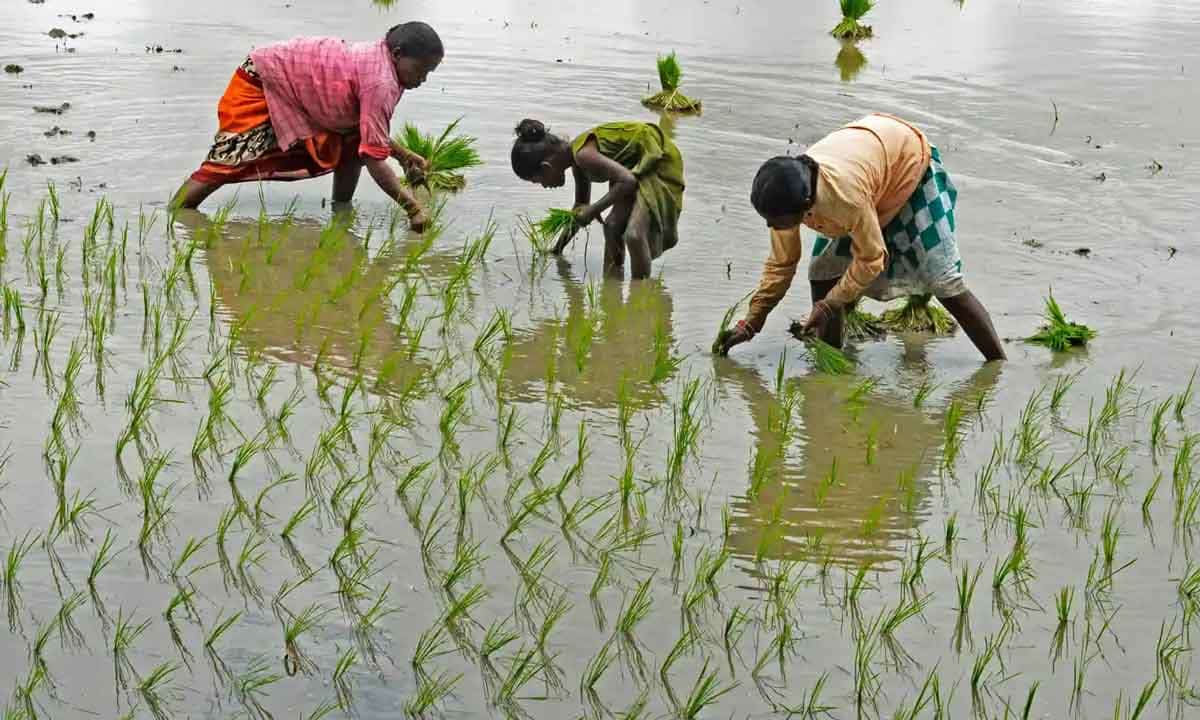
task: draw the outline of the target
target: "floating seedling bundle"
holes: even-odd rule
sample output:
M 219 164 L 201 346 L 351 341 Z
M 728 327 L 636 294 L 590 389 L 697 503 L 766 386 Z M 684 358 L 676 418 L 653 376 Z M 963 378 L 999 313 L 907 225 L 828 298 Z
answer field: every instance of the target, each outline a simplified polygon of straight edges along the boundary
M 408 150 L 424 158 L 428 163 L 428 170 L 426 174 L 426 183 L 431 190 L 460 190 L 466 186 L 465 176 L 459 171 L 482 165 L 482 161 L 475 147 L 476 138 L 465 135 L 452 136 L 461 121 L 460 117 L 452 123 L 436 139 L 433 135 L 421 133 L 414 125 L 406 123 L 403 132 L 395 138 L 396 142 Z
M 947 311 L 934 301 L 931 295 L 914 295 L 908 297 L 900 308 L 887 311 L 880 318 L 883 327 L 889 330 L 900 332 L 922 332 L 940 335 L 950 335 L 956 330 L 957 324 Z
M 702 109 L 701 101 L 691 99 L 679 91 L 682 71 L 674 51 L 668 55 L 659 57 L 657 61 L 658 72 L 662 89 L 659 93 L 643 99 L 642 104 L 652 109 L 683 113 L 699 113 Z
M 577 221 L 573 212 L 569 210 L 560 208 L 551 208 L 543 218 L 536 222 L 530 221 L 526 223 L 525 233 L 540 253 L 560 254 L 568 243 L 572 240 L 581 227 Z
M 1045 345 L 1055 352 L 1062 352 L 1074 347 L 1083 346 L 1096 337 L 1096 332 L 1087 326 L 1069 321 L 1056 301 L 1051 291 L 1046 301 L 1044 317 L 1047 323 L 1034 335 L 1026 339 L 1027 342 Z
M 843 18 L 833 29 L 831 33 L 835 38 L 850 40 L 858 40 L 873 37 L 873 31 L 871 26 L 862 24 L 858 22 L 873 8 L 874 4 L 872 0 L 839 0 Z

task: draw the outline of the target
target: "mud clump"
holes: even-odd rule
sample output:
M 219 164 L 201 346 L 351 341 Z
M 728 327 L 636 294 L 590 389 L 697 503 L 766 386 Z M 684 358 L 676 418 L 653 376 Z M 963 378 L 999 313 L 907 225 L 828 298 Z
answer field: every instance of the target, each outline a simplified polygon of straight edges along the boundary
M 51 29 L 47 34 L 51 39 L 76 39 L 84 36 L 83 32 L 75 33 L 69 33 L 61 28 L 56 28 Z
M 180 48 L 166 48 L 161 45 L 156 44 L 154 45 L 145 45 L 145 52 L 148 54 L 182 54 L 184 51 Z
M 37 113 L 61 115 L 71 108 L 70 102 L 65 102 L 58 106 L 34 106 L 33 110 Z
M 27 163 L 34 167 L 48 164 L 53 165 L 59 165 L 79 162 L 79 158 L 69 155 L 52 156 L 48 161 L 39 154 L 35 153 L 26 156 Z
M 50 138 L 62 135 L 71 135 L 72 131 L 60 127 L 56 125 L 49 130 L 44 132 L 44 136 Z
M 4 68 L 4 72 L 9 74 L 13 74 L 15 75 L 24 72 L 23 66 L 16 64 L 7 64 Z

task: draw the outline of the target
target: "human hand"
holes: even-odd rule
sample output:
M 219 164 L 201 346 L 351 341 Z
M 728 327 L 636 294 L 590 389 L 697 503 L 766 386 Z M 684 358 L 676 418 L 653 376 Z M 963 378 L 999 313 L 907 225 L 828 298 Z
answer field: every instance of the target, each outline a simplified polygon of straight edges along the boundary
M 427 184 L 428 162 L 418 156 L 414 155 L 405 169 L 406 178 L 410 186 L 415 187 Z
M 573 207 L 573 212 L 577 224 L 581 227 L 585 227 L 599 219 L 602 211 L 597 209 L 594 205 L 580 204 Z
M 418 233 L 423 233 L 427 228 L 430 222 L 430 219 L 424 208 L 418 205 L 408 211 L 410 229 Z
M 744 320 L 738 322 L 733 328 L 723 331 L 714 343 L 712 348 L 712 352 L 725 357 L 734 346 L 750 341 L 755 336 L 755 331 Z
M 819 337 L 823 335 L 826 326 L 834 314 L 834 310 L 826 301 L 822 300 L 814 304 L 807 319 L 804 321 L 802 333 L 806 335 L 811 335 Z

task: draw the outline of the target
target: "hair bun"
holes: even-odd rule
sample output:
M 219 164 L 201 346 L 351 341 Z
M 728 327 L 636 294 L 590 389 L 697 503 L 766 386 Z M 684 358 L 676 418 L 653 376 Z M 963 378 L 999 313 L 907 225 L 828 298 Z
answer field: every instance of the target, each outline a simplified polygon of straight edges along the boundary
M 523 119 L 515 129 L 516 134 L 522 141 L 531 142 L 538 142 L 544 139 L 547 133 L 546 127 L 542 122 L 532 119 Z

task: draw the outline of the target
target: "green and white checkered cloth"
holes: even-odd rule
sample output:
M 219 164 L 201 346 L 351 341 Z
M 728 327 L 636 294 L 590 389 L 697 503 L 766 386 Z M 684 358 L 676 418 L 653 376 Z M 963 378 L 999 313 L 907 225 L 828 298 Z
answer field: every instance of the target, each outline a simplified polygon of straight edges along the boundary
M 888 264 L 884 272 L 865 290 L 864 294 L 877 300 L 885 301 L 912 295 L 933 295 L 939 297 L 953 297 L 965 291 L 962 275 L 962 263 L 955 239 L 955 210 L 957 191 L 943 165 L 937 148 L 932 148 L 930 164 L 917 187 L 899 213 L 882 231 L 888 255 Z M 851 238 L 847 236 L 834 240 L 818 234 L 814 247 L 808 277 L 813 281 L 835 280 L 845 273 L 852 261 Z

